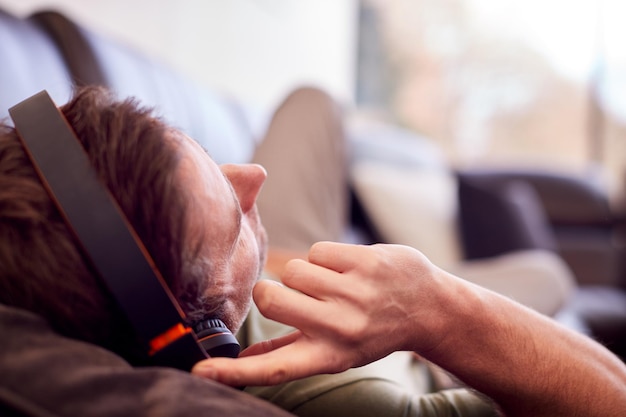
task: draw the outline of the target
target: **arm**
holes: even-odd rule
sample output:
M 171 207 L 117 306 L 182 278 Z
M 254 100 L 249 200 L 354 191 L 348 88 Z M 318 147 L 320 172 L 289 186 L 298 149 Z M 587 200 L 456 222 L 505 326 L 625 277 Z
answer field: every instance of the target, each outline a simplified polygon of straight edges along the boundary
M 453 373 L 469 385 L 494 399 L 508 415 L 599 415 L 615 415 L 626 408 L 626 369 L 624 364 L 601 346 L 510 300 L 460 279 L 432 265 L 420 252 L 406 247 L 389 245 L 355 246 L 321 242 L 310 249 L 309 262 L 294 260 L 288 264 L 282 276 L 285 287 L 261 281 L 255 289 L 255 300 L 261 312 L 270 318 L 295 327 L 300 330 L 285 337 L 255 345 L 245 353 L 246 357 L 235 360 L 213 359 L 199 363 L 193 372 L 231 384 L 271 384 L 319 373 L 333 373 L 371 362 L 397 350 L 412 350 Z

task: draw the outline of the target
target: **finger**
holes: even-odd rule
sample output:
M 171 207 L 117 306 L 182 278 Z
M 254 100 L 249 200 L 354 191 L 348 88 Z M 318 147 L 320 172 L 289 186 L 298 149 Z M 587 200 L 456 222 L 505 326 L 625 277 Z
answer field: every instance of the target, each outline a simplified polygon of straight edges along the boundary
M 253 297 L 254 301 L 262 315 L 272 320 L 303 330 L 311 329 L 319 325 L 319 317 L 323 317 L 327 315 L 327 306 L 324 302 L 304 294 L 283 286 L 277 285 L 271 281 L 264 280 L 257 282 L 253 290 Z
M 319 300 L 326 300 L 338 294 L 348 290 L 344 285 L 338 285 L 338 281 L 344 278 L 338 272 L 318 265 L 301 260 L 291 260 L 286 265 L 280 277 L 281 281 L 287 286 L 293 289 L 310 296 Z
M 277 338 L 256 343 L 252 345 L 245 349 L 240 353 L 239 358 L 267 353 L 274 350 L 284 346 L 293 342 L 301 336 L 301 332 L 295 331 L 284 336 Z
M 356 245 L 333 242 L 318 242 L 310 247 L 308 259 L 312 263 L 339 272 L 345 272 L 354 269 L 362 261 L 366 247 L 361 245 Z
M 321 373 L 340 372 L 341 368 L 335 369 L 331 366 L 337 366 L 336 362 L 327 360 L 324 353 L 320 352 L 312 345 L 303 346 L 297 342 L 264 354 L 234 359 L 228 358 L 218 358 L 208 359 L 197 363 L 192 370 L 193 374 L 214 380 L 232 386 L 246 386 L 273 385 Z

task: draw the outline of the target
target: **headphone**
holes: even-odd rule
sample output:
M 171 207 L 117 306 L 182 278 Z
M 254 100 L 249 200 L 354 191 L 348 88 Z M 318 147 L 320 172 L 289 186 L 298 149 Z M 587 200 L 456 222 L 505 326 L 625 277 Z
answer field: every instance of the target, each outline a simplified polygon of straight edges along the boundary
M 70 229 L 77 238 L 86 257 L 108 287 L 138 335 L 145 341 L 146 349 L 153 364 L 188 370 L 197 362 L 210 356 L 238 357 L 240 349 L 237 340 L 221 320 L 214 318 L 203 319 L 189 327 L 185 324 L 185 315 L 165 282 L 146 249 L 108 189 L 99 179 L 74 131 L 46 91 L 42 91 L 10 108 L 9 112 L 25 150 L 43 184 Z

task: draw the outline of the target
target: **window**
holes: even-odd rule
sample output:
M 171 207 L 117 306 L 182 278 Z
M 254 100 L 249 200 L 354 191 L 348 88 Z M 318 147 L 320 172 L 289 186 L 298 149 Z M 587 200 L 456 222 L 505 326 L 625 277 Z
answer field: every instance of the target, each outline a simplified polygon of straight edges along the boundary
M 356 97 L 359 108 L 385 114 L 386 118 L 427 136 L 439 143 L 453 163 L 535 164 L 581 170 L 598 163 L 614 181 L 623 181 L 626 165 L 626 51 L 622 41 L 626 36 L 622 21 L 626 13 L 626 4 L 618 0 L 392 0 L 362 0 L 360 8 L 359 60 Z

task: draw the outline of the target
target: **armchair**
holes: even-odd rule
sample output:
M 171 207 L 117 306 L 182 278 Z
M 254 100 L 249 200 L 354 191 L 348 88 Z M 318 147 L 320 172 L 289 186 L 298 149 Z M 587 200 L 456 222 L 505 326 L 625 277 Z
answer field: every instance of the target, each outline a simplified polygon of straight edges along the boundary
M 406 244 L 418 248 L 436 263 L 459 276 L 504 294 L 599 340 L 620 355 L 626 358 L 626 281 L 623 215 L 610 206 L 607 190 L 596 176 L 580 176 L 555 170 L 499 168 L 467 168 L 456 170 L 449 168 L 441 154 L 428 139 L 396 128 L 368 126 L 364 129 L 351 129 L 354 152 L 351 169 L 356 205 L 372 240 Z

